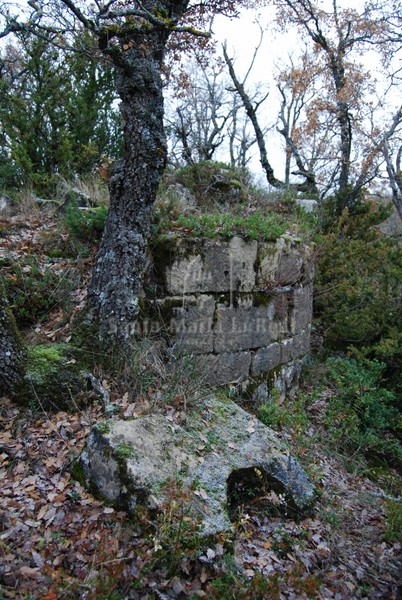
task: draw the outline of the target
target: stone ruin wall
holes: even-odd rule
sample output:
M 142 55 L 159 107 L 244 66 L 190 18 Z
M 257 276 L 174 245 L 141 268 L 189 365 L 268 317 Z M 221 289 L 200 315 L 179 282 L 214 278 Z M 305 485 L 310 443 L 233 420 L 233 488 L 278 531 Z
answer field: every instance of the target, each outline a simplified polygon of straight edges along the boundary
M 313 252 L 309 247 L 292 237 L 283 236 L 275 242 L 247 241 L 235 236 L 231 240 L 167 238 L 159 241 L 152 249 L 153 261 L 152 275 L 145 286 L 144 309 L 140 324 L 143 335 L 164 334 L 168 341 L 169 351 L 176 361 L 189 354 L 210 385 L 239 384 L 254 390 L 254 398 L 265 398 L 274 386 L 283 395 L 297 387 L 300 372 L 310 349 L 310 335 L 312 315 L 313 281 Z

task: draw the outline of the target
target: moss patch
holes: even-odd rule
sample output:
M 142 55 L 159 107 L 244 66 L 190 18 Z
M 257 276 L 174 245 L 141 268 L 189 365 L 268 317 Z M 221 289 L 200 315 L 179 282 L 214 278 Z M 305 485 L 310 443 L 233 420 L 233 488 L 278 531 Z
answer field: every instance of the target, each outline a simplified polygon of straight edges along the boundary
M 31 402 L 36 406 L 46 409 L 58 410 L 75 408 L 78 403 L 77 396 L 85 387 L 86 378 L 76 348 L 68 344 L 33 345 L 27 349 L 26 389 L 22 399 Z
M 74 463 L 71 469 L 71 478 L 78 482 L 83 486 L 87 486 L 87 482 L 84 470 L 81 462 L 78 458 Z

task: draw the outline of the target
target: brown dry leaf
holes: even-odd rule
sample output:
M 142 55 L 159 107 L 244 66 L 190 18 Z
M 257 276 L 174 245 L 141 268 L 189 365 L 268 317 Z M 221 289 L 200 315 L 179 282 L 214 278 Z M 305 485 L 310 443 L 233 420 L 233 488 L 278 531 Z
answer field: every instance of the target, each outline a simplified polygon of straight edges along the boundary
M 36 518 L 37 518 L 38 522 L 39 521 L 43 519 L 48 509 L 48 505 L 44 505 L 40 510 Z
M 36 580 L 40 578 L 41 577 L 41 573 L 39 569 L 25 566 L 23 566 L 18 569 L 19 574 Z

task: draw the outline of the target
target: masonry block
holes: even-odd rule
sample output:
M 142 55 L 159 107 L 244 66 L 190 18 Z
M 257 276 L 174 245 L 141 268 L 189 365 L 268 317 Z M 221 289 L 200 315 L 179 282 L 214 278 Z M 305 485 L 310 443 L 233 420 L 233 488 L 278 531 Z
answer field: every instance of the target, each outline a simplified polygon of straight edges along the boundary
M 197 239 L 197 245 L 194 244 L 193 253 L 184 256 L 178 255 L 171 265 L 166 267 L 166 286 L 168 294 L 172 295 L 215 292 L 223 293 L 232 291 L 251 292 L 255 286 L 256 276 L 254 267 L 257 257 L 257 251 L 258 245 L 256 241 L 246 241 L 234 236 L 230 241 L 205 239 L 201 242 Z
M 211 385 L 215 386 L 247 380 L 249 377 L 251 361 L 251 352 L 231 352 L 215 355 L 209 354 L 202 357 L 202 374 L 206 381 Z
M 274 343 L 266 347 L 257 350 L 253 358 L 252 362 L 251 371 L 253 375 L 260 375 L 268 372 L 275 368 L 280 364 L 281 354 L 281 345 L 277 343 Z
M 213 330 L 214 336 L 214 352 L 225 352 L 257 348 L 268 345 L 274 337 L 274 329 L 272 326 L 272 320 L 274 312 L 274 306 L 271 302 L 267 307 L 220 307 L 216 310 Z

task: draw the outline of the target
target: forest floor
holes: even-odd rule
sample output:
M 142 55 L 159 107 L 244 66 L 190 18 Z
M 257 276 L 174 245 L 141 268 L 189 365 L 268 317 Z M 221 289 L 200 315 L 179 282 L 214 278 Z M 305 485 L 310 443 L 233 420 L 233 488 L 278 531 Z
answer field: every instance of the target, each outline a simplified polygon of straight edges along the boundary
M 355 472 L 347 471 L 342 453 L 330 452 L 321 444 L 302 440 L 290 426 L 277 432 L 301 459 L 317 488 L 318 498 L 313 515 L 299 522 L 263 513 L 256 501 L 246 506 L 233 527 L 234 543 L 230 552 L 223 537 L 202 542 L 193 532 L 185 515 L 185 496 L 173 489 L 171 502 L 159 517 L 153 518 L 145 512 L 130 518 L 91 495 L 73 476 L 74 466 L 93 424 L 104 419 L 102 405 L 94 392 L 89 392 L 87 403 L 74 411 L 53 413 L 36 406 L 23 407 L 4 397 L 0 405 L 0 598 L 51 599 L 74 598 L 119 600 L 124 599 L 215 598 L 220 599 L 309 598 L 330 599 L 377 598 L 396 599 L 402 597 L 401 574 L 401 543 L 392 532 L 394 497 L 400 493 L 400 478 L 393 472 L 373 482 L 356 466 Z M 70 278 L 73 284 L 68 287 L 69 312 L 58 303 L 46 316 L 32 326 L 26 337 L 37 341 L 69 341 L 74 317 L 84 300 L 92 253 L 85 259 L 49 259 L 47 252 L 54 239 L 63 240 L 55 222 L 51 219 L 14 217 L 0 220 L 0 257 L 23 262 L 26 256 L 36 256 L 38 264 L 54 270 L 60 282 Z M 141 399 L 132 399 L 122 385 L 104 377 L 103 385 L 107 387 L 123 418 L 141 409 Z M 312 407 L 308 437 L 314 441 L 316 430 L 323 427 L 317 415 L 325 398 L 325 390 Z

